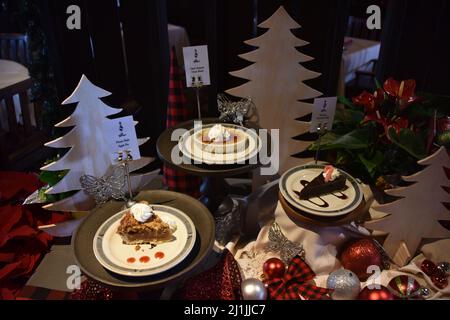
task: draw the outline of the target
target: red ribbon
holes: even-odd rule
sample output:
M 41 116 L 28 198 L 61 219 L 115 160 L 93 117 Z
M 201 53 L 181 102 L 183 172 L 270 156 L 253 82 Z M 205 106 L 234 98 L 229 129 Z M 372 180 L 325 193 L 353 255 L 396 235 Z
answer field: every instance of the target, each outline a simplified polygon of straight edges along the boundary
M 298 256 L 295 256 L 292 260 L 283 278 L 278 278 L 267 280 L 265 282 L 271 299 L 278 300 L 300 300 L 298 299 L 315 300 L 326 299 L 331 290 L 324 288 L 318 287 L 309 282 L 315 278 L 315 274 L 309 266 Z

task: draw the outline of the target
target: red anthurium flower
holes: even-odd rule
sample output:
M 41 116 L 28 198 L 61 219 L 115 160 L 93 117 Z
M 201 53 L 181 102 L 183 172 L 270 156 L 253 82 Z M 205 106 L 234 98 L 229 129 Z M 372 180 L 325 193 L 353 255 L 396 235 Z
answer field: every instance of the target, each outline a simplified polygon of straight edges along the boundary
M 359 96 L 353 98 L 352 100 L 354 104 L 364 106 L 366 113 L 370 113 L 374 111 L 375 111 L 376 105 L 376 97 L 368 92 L 367 91 L 363 91 Z
M 389 124 L 389 119 L 385 117 L 380 116 L 380 113 L 378 112 L 374 112 L 366 115 L 364 119 L 364 122 L 370 121 L 374 121 L 380 124 L 384 127 L 388 126 Z
M 377 105 L 381 104 L 385 99 L 385 90 L 384 92 L 383 88 L 378 88 L 374 93 L 375 101 Z
M 386 128 L 385 126 L 386 134 L 391 127 L 395 129 L 397 133 L 399 133 L 401 129 L 408 128 L 409 124 L 408 120 L 405 118 L 398 118 L 395 120 L 390 122 Z
M 407 107 L 411 104 L 415 102 L 419 99 L 415 94 L 416 82 L 412 79 L 406 80 L 399 82 L 392 78 L 388 78 L 385 82 L 383 87 L 387 94 L 392 97 L 396 98 L 397 101 L 401 110 L 405 109 Z
M 383 126 L 385 133 L 389 140 L 390 140 L 388 133 L 389 129 L 389 128 L 393 127 L 398 134 L 402 128 L 408 128 L 409 124 L 408 120 L 405 118 L 398 118 L 394 120 L 385 117 L 381 117 L 378 112 L 374 113 L 370 114 L 365 117 L 364 122 L 370 121 L 374 121 L 378 123 Z

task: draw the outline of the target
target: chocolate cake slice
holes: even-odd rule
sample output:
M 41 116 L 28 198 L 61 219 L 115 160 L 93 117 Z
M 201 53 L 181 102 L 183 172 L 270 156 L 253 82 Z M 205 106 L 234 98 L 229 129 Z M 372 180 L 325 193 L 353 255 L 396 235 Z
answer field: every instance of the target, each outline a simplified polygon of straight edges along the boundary
M 326 194 L 328 194 L 345 189 L 346 183 L 346 178 L 339 173 L 338 170 L 331 166 L 326 166 L 323 173 L 321 173 L 311 181 L 300 191 L 299 196 L 301 200 L 306 200 L 310 198 L 317 197 Z

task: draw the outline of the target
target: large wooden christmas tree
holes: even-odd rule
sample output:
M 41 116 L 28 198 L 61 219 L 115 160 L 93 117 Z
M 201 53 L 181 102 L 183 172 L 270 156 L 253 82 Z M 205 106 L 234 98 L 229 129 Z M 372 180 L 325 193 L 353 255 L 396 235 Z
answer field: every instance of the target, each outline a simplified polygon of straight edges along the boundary
M 63 101 L 62 105 L 77 103 L 76 109 L 69 117 L 56 125 L 56 127 L 74 127 L 67 134 L 47 143 L 46 146 L 54 148 L 71 148 L 65 155 L 58 160 L 40 169 L 50 171 L 69 170 L 65 177 L 58 183 L 46 191 L 47 194 L 55 194 L 78 190 L 73 196 L 45 206 L 46 209 L 60 211 L 86 211 L 92 209 L 95 205 L 94 200 L 81 189 L 80 177 L 85 174 L 101 177 L 111 171 L 111 161 L 110 156 L 111 152 L 106 141 L 104 123 L 110 120 L 106 117 L 119 113 L 122 109 L 109 107 L 100 98 L 108 96 L 112 93 L 93 85 L 84 74 L 77 87 L 69 98 Z M 158 172 L 154 172 L 132 176 L 132 183 L 135 190 L 149 182 Z M 147 157 L 143 157 L 130 163 L 130 171 L 135 171 L 149 164 L 154 159 Z M 139 139 L 140 145 L 146 142 L 149 138 Z
M 450 237 L 450 230 L 445 229 L 438 221 L 443 220 L 450 220 L 450 211 L 444 206 L 450 204 L 450 180 L 446 172 L 450 172 L 450 158 L 445 148 L 441 147 L 436 153 L 418 162 L 421 165 L 426 166 L 423 170 L 413 175 L 404 177 L 403 180 L 415 184 L 385 191 L 390 195 L 402 198 L 393 202 L 373 207 L 376 211 L 388 214 L 380 219 L 367 222 L 366 225 L 369 229 L 383 231 L 388 234 L 383 246 L 395 263 L 401 266 L 405 265 L 416 252 L 423 238 L 445 238 Z
M 290 30 L 300 28 L 299 24 L 289 16 L 282 5 L 269 19 L 259 24 L 260 28 L 269 29 L 265 33 L 258 37 L 244 42 L 247 44 L 258 47 L 258 49 L 238 56 L 254 64 L 238 71 L 230 72 L 230 75 L 249 80 L 246 84 L 225 91 L 234 96 L 244 98 L 251 98 L 256 106 L 261 127 L 267 129 L 280 129 L 280 173 L 299 163 L 298 159 L 293 158 L 290 156 L 306 149 L 310 144 L 309 142 L 293 140 L 292 138 L 308 131 L 310 123 L 297 121 L 296 119 L 312 113 L 312 104 L 298 101 L 319 97 L 321 93 L 307 86 L 304 81 L 318 77 L 320 74 L 307 69 L 300 64 L 301 63 L 313 60 L 313 58 L 300 52 L 295 48 L 307 45 L 309 43 L 294 36 Z

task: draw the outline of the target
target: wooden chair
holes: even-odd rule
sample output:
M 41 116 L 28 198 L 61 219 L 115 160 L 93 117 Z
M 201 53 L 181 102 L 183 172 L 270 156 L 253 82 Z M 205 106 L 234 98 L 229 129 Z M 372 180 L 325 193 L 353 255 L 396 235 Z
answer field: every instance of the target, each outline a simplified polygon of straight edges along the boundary
M 18 62 L 26 66 L 28 66 L 29 59 L 28 58 L 27 39 L 27 35 L 14 33 L 8 34 L 4 33 L 0 33 L 0 59 L 4 59 L 11 60 Z
M 6 106 L 9 130 L 7 131 L 0 130 L 0 168 L 14 170 L 29 170 L 39 166 L 43 158 L 47 157 L 49 153 L 43 146 L 47 139 L 46 134 L 37 127 L 33 127 L 30 111 L 30 102 L 28 96 L 28 91 L 32 85 L 32 79 L 29 78 L 4 88 L 0 89 L 0 101 L 4 101 Z M 12 60 L 28 67 L 29 60 L 27 48 L 27 36 L 22 34 L 8 34 L 0 33 L 0 59 Z M 20 107 L 22 116 L 21 123 L 18 123 L 13 97 L 19 95 Z M 40 103 L 33 103 L 35 118 L 39 122 L 41 111 Z
M 359 94 L 364 90 L 371 91 L 375 90 L 376 69 L 378 61 L 375 59 L 368 62 L 366 65 L 355 71 L 356 78 L 346 85 L 346 96 L 353 96 Z M 351 37 L 375 41 L 380 41 L 381 37 L 381 30 L 371 30 L 366 27 L 366 19 L 350 16 L 349 18 L 346 36 Z
M 0 130 L 0 168 L 19 171 L 36 169 L 49 154 L 48 148 L 43 148 L 43 145 L 48 139 L 47 135 L 37 127 L 32 125 L 30 110 L 30 102 L 28 96 L 28 91 L 32 85 L 32 78 L 27 79 L 7 87 L 0 90 L 0 101 L 5 101 L 7 111 L 9 131 Z M 20 106 L 22 117 L 22 123 L 18 123 L 13 98 L 15 95 L 19 95 Z M 33 103 L 36 119 L 40 119 L 40 104 Z
M 364 90 L 371 92 L 375 91 L 376 87 L 376 69 L 378 61 L 379 60 L 373 59 L 359 69 L 355 71 L 355 79 L 346 84 L 346 96 L 352 97 L 360 94 Z

